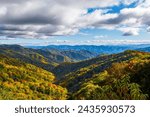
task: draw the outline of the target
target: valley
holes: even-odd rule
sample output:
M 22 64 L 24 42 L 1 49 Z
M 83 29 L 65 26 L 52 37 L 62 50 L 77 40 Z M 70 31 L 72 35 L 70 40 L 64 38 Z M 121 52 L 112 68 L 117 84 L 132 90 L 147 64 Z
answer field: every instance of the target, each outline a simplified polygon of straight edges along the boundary
M 65 100 L 67 99 L 74 100 L 74 99 L 81 100 L 131 100 L 150 99 L 150 72 L 149 74 L 150 66 L 150 56 L 149 45 L 121 46 L 85 46 L 87 45 L 79 46 L 59 46 L 25 47 L 17 45 L 0 45 L 0 99 L 28 99 L 33 100 L 37 99 L 56 100 Z

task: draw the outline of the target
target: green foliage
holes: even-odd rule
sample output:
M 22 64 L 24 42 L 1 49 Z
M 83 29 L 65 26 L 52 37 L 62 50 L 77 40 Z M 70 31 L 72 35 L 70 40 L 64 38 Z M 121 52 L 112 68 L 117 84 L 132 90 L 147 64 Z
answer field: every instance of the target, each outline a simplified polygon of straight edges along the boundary
M 99 58 L 100 61 L 95 61 L 96 64 L 92 64 L 86 67 L 82 68 L 82 67 L 79 69 L 64 76 L 64 79 L 60 81 L 61 86 L 66 86 L 72 94 L 69 99 L 84 99 L 93 100 L 102 99 L 104 100 L 109 99 L 130 100 L 149 99 L 150 95 L 150 87 L 149 89 L 150 77 L 150 54 L 148 53 L 139 52 L 135 51 L 126 51 L 126 52 L 118 54 L 119 55 L 113 55 L 112 54 L 113 58 L 108 58 L 108 56 L 105 56 L 105 59 L 102 60 Z M 87 63 L 90 61 L 86 61 Z
M 24 63 L 15 59 L 5 57 L 1 55 L 0 58 L 0 99 L 5 99 L 9 100 L 16 99 L 22 100 L 30 99 L 28 100 L 35 99 L 33 100 L 38 99 L 66 99 L 67 97 L 67 90 L 64 88 L 63 88 L 60 86 L 53 84 L 55 78 L 53 74 L 47 71 L 30 64 Z
M 141 86 L 136 83 L 131 83 L 130 80 L 131 78 L 129 76 L 125 76 L 120 78 L 114 78 L 116 77 L 112 74 L 106 74 L 106 70 L 104 74 L 102 71 L 99 76 L 91 80 L 87 83 L 84 83 L 78 91 L 73 94 L 72 99 L 76 99 L 93 100 L 115 100 L 113 99 L 122 100 L 134 100 L 147 99 L 148 95 L 147 94 L 143 94 L 140 88 L 140 87 Z M 102 75 L 102 79 L 101 77 Z
M 148 53 L 141 52 L 129 50 L 122 53 L 109 55 L 105 55 L 101 56 L 88 60 L 77 62 L 71 62 L 70 58 L 66 56 L 61 56 L 62 52 L 53 51 L 37 50 L 24 48 L 20 46 L 10 46 L 6 47 L 0 46 L 0 99 L 16 99 L 21 100 L 30 99 L 39 99 L 37 100 L 46 99 L 54 100 L 59 99 L 70 99 L 93 100 L 99 100 L 97 99 L 106 100 L 112 100 L 116 99 L 121 100 L 129 100 L 150 99 L 150 62 L 150 54 Z M 77 55 L 74 56 L 74 52 L 65 52 L 64 54 L 78 59 Z M 65 62 L 59 65 L 57 65 L 62 62 Z M 54 74 L 56 75 L 56 80 L 54 75 Z M 52 72 L 48 71 L 52 70 Z

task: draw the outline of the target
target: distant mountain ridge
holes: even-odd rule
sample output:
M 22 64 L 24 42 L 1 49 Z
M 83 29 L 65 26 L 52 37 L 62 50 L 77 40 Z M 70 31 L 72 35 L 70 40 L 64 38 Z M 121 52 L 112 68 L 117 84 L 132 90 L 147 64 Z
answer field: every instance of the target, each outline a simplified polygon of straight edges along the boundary
M 4 55 L 8 55 L 6 56 L 17 59 L 21 61 L 23 61 L 29 63 L 30 63 L 39 67 L 43 67 L 41 68 L 48 70 L 52 69 L 55 66 L 56 62 L 55 64 L 55 59 L 52 59 L 53 56 L 48 58 L 47 58 L 42 55 L 38 53 L 38 50 L 31 49 L 22 47 L 23 46 L 15 45 L 0 45 L 0 54 Z
M 53 68 L 57 65 L 64 62 L 72 62 L 79 61 L 95 57 L 97 55 L 85 50 L 75 51 L 77 50 L 67 51 L 61 51 L 57 49 L 36 49 L 28 48 L 17 45 L 0 45 L 0 54 L 3 54 L 13 58 L 16 58 L 23 61 L 34 64 L 35 65 L 43 68 L 47 70 L 51 70 Z
M 104 54 L 111 54 L 118 53 L 122 52 L 126 50 L 137 50 L 135 49 L 150 47 L 150 45 L 148 44 L 142 44 L 144 45 L 140 44 L 142 45 L 56 45 L 40 46 L 27 46 L 30 48 L 48 50 L 53 50 L 55 49 L 61 51 L 77 51 L 84 50 L 88 51 L 97 55 Z
M 149 52 L 150 52 L 150 47 L 144 47 L 146 48 L 141 48 L 137 49 L 138 51 Z

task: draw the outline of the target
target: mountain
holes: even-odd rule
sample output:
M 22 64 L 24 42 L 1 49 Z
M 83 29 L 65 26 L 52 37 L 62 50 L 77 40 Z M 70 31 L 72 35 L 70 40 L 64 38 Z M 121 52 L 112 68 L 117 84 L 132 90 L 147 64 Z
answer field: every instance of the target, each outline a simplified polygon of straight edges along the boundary
M 83 56 L 83 52 L 63 52 L 61 53 L 60 51 L 48 50 L 37 49 L 25 48 L 21 46 L 17 45 L 0 45 L 0 52 L 1 54 L 9 56 L 9 57 L 18 59 L 25 62 L 33 64 L 39 67 L 43 67 L 42 68 L 50 71 L 53 68 L 60 63 L 67 62 L 71 62 L 76 60 L 76 61 L 78 60 L 87 59 L 88 57 Z M 86 52 L 89 54 L 91 53 Z
M 138 51 L 149 52 L 150 52 L 150 47 L 145 47 L 147 48 L 141 48 L 137 49 Z
M 74 61 L 79 61 L 89 59 L 94 57 L 98 55 L 96 54 L 86 50 L 78 50 L 80 51 L 73 50 L 69 50 L 67 51 L 61 51 L 61 54 L 66 56 L 70 58 Z
M 66 50 L 55 48 L 39 49 L 28 48 L 17 45 L 0 45 L 0 99 L 60 99 L 95 100 L 104 99 L 133 100 L 150 99 L 150 86 L 149 88 L 150 80 L 150 52 L 143 52 L 135 50 L 127 50 L 123 52 L 111 54 L 102 54 L 98 55 L 87 50 L 82 49 L 76 50 Z M 143 49 L 147 48 L 142 45 Z M 141 47 L 140 45 L 135 47 Z
M 82 83 L 79 89 L 73 93 L 72 92 L 71 98 L 74 99 L 82 99 L 87 100 L 96 99 L 113 100 L 111 99 L 120 100 L 131 100 L 150 99 L 150 90 L 149 86 L 150 80 L 150 72 L 149 74 L 150 66 L 150 61 L 148 58 L 144 58 L 142 59 L 134 59 L 127 62 L 117 63 L 113 64 L 110 68 L 105 69 L 104 71 L 97 74 L 95 74 L 90 78 Z
M 60 65 L 55 68 L 53 72 L 57 77 L 57 83 L 62 86 L 67 88 L 69 90 L 70 94 L 70 99 L 147 99 L 150 95 L 150 89 L 148 84 L 150 83 L 150 75 L 148 71 L 149 69 L 150 71 L 150 53 L 147 53 L 135 51 L 125 51 L 125 52 L 117 54 L 101 56 L 93 59 L 75 63 L 65 63 Z
M 83 68 L 88 67 L 90 71 L 93 71 L 93 69 L 98 72 L 103 70 L 112 65 L 112 63 L 123 61 L 125 61 L 132 58 L 134 54 L 133 55 L 129 53 L 128 52 L 127 50 L 126 52 L 117 54 L 106 55 L 102 55 L 98 57 L 92 59 L 79 62 L 70 63 L 70 62 L 63 63 L 57 66 L 52 70 L 56 75 L 59 79 L 57 80 L 62 79 L 63 79 L 62 77 L 71 72 L 73 72 L 79 70 Z M 99 68 L 100 67 L 102 68 Z
M 30 63 L 34 64 L 35 65 L 44 68 L 42 69 L 50 70 L 56 66 L 60 63 L 67 62 L 79 61 L 91 58 L 97 56 L 93 53 L 85 50 L 75 51 L 76 50 L 68 51 L 62 51 L 55 49 L 37 49 L 27 48 L 17 45 L 0 45 L 0 53 L 5 55 L 5 54 L 10 57 L 19 59 L 20 60 Z
M 64 51 L 79 51 L 84 50 L 88 51 L 97 55 L 104 54 L 111 54 L 118 53 L 122 52 L 126 50 L 135 50 L 139 48 L 143 48 L 148 47 L 150 46 L 149 44 L 143 44 L 139 45 L 56 45 L 40 46 L 29 46 L 29 48 L 48 50 L 57 49 L 55 50 Z
M 50 69 L 54 68 L 55 64 L 57 65 L 57 64 L 53 58 L 52 59 L 53 55 L 52 56 L 51 58 L 47 58 L 37 52 L 38 50 L 31 49 L 25 48 L 21 46 L 17 45 L 0 45 L 0 54 L 5 55 L 9 56 L 8 57 L 17 59 L 21 61 L 35 65 L 44 69 L 50 70 Z
M 26 63 L 14 58 L 10 58 L 9 56 L 4 55 L 0 53 L 0 99 L 7 100 L 27 100 L 48 99 L 66 99 L 67 94 L 67 90 L 66 89 L 54 84 L 55 77 L 53 74 L 53 73 L 47 71 L 41 68 L 35 66 L 31 64 Z M 16 48 L 15 48 L 15 49 L 19 50 Z

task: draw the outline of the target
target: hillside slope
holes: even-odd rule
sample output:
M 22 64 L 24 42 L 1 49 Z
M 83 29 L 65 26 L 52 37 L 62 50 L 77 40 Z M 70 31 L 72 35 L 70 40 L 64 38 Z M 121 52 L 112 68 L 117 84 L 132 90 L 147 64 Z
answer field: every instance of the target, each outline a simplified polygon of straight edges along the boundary
M 91 58 L 95 56 L 97 56 L 96 55 L 88 51 L 83 50 L 77 51 L 62 51 L 55 49 L 48 50 L 44 49 L 35 49 L 27 48 L 17 45 L 0 45 L 0 53 L 4 55 L 6 55 L 12 58 L 16 58 L 17 59 L 28 63 L 33 64 L 37 66 L 47 70 L 49 71 L 59 64 L 65 62 L 72 62 L 79 61 Z
M 126 52 L 112 55 L 103 56 L 89 60 L 77 63 L 72 63 L 63 64 L 58 66 L 54 69 L 54 73 L 57 73 L 57 82 L 62 86 L 67 88 L 71 94 L 71 99 L 145 99 L 149 98 L 150 94 L 150 89 L 148 84 L 150 83 L 150 75 L 148 71 L 150 70 L 150 54 L 148 53 L 141 52 L 135 51 L 124 51 Z M 60 70 L 64 69 L 65 68 L 64 72 Z M 61 75 L 58 74 L 60 73 Z
M 6 55 L 12 58 L 15 58 L 24 62 L 32 64 L 47 70 L 49 71 L 53 68 L 60 63 L 64 62 L 68 61 L 66 62 L 71 62 L 71 59 L 65 56 L 61 55 L 54 54 L 48 51 L 36 49 L 32 49 L 21 47 L 23 46 L 15 45 L 0 45 L 0 54 Z
M 73 62 L 73 58 L 78 59 L 78 57 L 81 58 L 85 51 L 77 51 L 79 52 L 71 51 L 60 51 L 56 49 L 51 50 L 33 49 L 25 48 L 20 46 L 14 45 L 11 46 L 7 45 L 1 45 L 0 48 L 0 99 L 82 99 L 87 100 L 110 99 L 126 99 L 130 100 L 137 99 L 150 99 L 150 61 L 150 53 L 130 50 L 121 53 L 108 55 L 101 55 L 94 58 L 81 61 L 77 62 Z M 91 56 L 91 53 L 85 52 L 86 56 Z
M 107 68 L 111 66 L 112 64 L 112 63 L 124 61 L 128 60 L 136 56 L 136 52 L 135 54 L 133 50 L 133 54 L 132 51 L 125 51 L 125 52 L 117 54 L 105 55 L 100 56 L 92 59 L 79 62 L 70 63 L 68 62 L 63 63 L 57 66 L 52 70 L 56 75 L 58 79 L 59 80 L 63 79 L 63 76 L 72 72 L 73 72 L 77 71 L 76 72 L 80 71 L 80 68 L 82 72 L 83 70 L 83 68 L 88 68 L 89 73 L 91 71 L 92 73 L 94 69 L 94 73 L 102 71 Z
M 75 91 L 71 96 L 72 99 L 105 99 L 103 100 L 110 99 L 133 100 L 146 99 L 150 99 L 150 85 L 149 87 L 150 81 L 150 71 L 149 73 L 150 67 L 150 54 L 148 58 L 147 56 L 146 58 L 147 54 L 143 59 L 135 58 L 127 62 L 117 63 L 114 64 L 109 68 L 97 74 L 95 74 L 90 78 L 83 82 L 79 90 Z
M 6 100 L 19 99 L 23 100 L 30 99 L 28 100 L 35 99 L 53 99 L 66 99 L 67 95 L 67 91 L 66 89 L 61 87 L 61 86 L 56 85 L 53 83 L 55 79 L 54 75 L 52 73 L 35 66 L 24 62 L 22 62 L 16 59 L 5 56 L 0 54 L 0 99 L 8 99 Z

